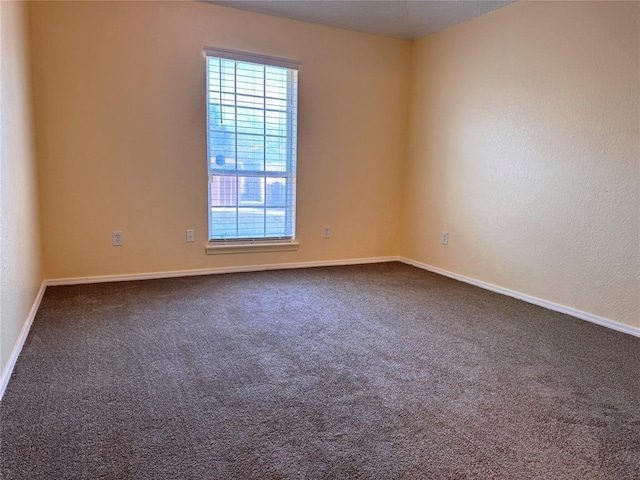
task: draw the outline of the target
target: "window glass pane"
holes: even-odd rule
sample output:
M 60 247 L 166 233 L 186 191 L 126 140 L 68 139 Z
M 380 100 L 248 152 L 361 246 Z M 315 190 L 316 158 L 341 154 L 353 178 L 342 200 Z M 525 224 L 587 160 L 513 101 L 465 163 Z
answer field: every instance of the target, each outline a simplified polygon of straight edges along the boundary
M 266 108 L 270 110 L 285 111 L 286 111 L 287 105 L 286 100 L 282 99 L 266 98 L 265 101 Z
M 237 131 L 240 133 L 251 133 L 264 134 L 264 111 L 256 109 L 237 107 Z
M 237 203 L 237 177 L 234 175 L 230 176 L 218 175 L 212 175 L 210 181 L 210 191 L 211 207 L 227 206 L 235 206 Z
M 254 205 L 264 205 L 264 187 L 265 181 L 264 177 L 246 176 L 248 177 L 238 177 L 240 191 L 239 192 L 239 200 L 238 204 L 243 206 Z
M 286 99 L 287 95 L 287 73 L 285 69 L 267 66 L 265 69 L 265 96 L 267 97 L 281 99 Z
M 244 95 L 237 95 L 237 105 L 242 107 L 257 108 L 261 110 L 264 109 L 264 97 L 259 97 Z
M 220 59 L 220 85 L 222 91 L 226 91 L 235 92 L 235 61 L 226 59 Z
M 238 155 L 238 163 L 237 167 L 239 170 L 264 171 L 264 136 L 260 135 L 256 135 L 238 134 L 238 143 L 237 147 Z
M 286 171 L 287 163 L 287 142 L 286 138 L 278 137 L 266 137 L 265 140 L 266 145 L 265 152 L 265 162 L 266 170 L 282 172 Z
M 287 235 L 286 228 L 286 208 L 266 208 L 266 236 L 271 237 L 282 237 Z
M 286 178 L 267 178 L 266 180 L 265 199 L 267 207 L 285 207 L 288 203 L 287 180 Z
M 209 169 L 212 171 L 221 170 L 236 170 L 234 150 L 235 146 L 232 138 L 229 144 L 229 140 L 227 137 L 229 134 L 222 132 L 210 132 L 209 138 L 210 148 L 210 156 Z
M 265 236 L 265 231 L 264 208 L 238 208 L 238 238 L 257 238 Z
M 287 136 L 287 121 L 286 112 L 266 111 L 265 114 L 265 134 L 270 135 Z
M 264 97 L 264 67 L 261 65 L 237 62 L 236 79 L 236 92 L 241 95 L 250 95 Z
M 230 239 L 237 238 L 237 209 L 234 207 L 216 207 L 211 208 L 210 223 L 210 239 Z
M 235 108 L 235 99 L 236 97 L 234 93 L 224 92 L 218 92 L 212 91 L 210 94 L 210 101 L 229 107 L 231 112 L 235 111 L 234 106 Z
M 209 57 L 208 62 L 208 68 L 209 90 L 218 92 L 221 90 L 222 80 L 222 67 L 221 60 L 217 58 L 213 58 Z

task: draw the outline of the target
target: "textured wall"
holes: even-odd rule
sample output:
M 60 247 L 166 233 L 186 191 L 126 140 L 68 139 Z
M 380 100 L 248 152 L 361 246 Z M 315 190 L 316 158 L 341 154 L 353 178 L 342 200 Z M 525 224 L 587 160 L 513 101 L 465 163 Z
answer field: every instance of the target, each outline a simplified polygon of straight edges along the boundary
M 409 152 L 405 183 L 402 255 L 447 270 L 635 326 L 640 326 L 640 100 L 640 2 L 520 2 L 417 42 L 413 48 Z M 450 245 L 440 244 L 441 231 L 450 232 Z
M 42 53 L 33 60 L 43 225 L 45 271 L 47 278 L 114 274 L 396 255 L 399 247 L 400 165 L 404 158 L 410 43 L 194 2 L 37 2 L 30 4 L 33 51 Z M 261 253 L 207 256 L 204 252 L 207 223 L 204 46 L 241 50 L 300 60 L 297 234 L 301 246 L 297 252 Z M 125 247 L 111 247 L 111 230 L 124 230 Z M 195 228 L 197 243 L 185 244 L 185 228 Z M 331 226 L 331 239 L 322 240 L 322 225 Z
M 0 313 L 0 372 L 4 372 L 9 358 L 36 297 L 42 281 L 37 192 L 36 162 L 33 141 L 28 53 L 26 3 L 2 1 L 0 5 Z

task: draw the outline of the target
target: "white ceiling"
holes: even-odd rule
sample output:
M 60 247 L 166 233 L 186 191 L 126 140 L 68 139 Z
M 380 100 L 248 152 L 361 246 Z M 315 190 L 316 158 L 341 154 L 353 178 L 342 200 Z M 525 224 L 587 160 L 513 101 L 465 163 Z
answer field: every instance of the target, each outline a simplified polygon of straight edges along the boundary
M 204 0 L 210 3 L 266 14 L 373 34 L 409 40 L 414 40 L 466 21 L 506 5 L 514 1 L 480 0 L 257 0 L 229 0 L 225 1 L 213 0 Z

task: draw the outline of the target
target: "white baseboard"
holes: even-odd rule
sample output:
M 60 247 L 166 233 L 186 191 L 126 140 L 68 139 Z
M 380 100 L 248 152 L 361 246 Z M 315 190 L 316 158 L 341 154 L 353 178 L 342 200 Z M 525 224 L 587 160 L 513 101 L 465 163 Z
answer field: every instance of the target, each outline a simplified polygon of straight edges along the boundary
M 476 286 L 488 290 L 501 294 L 519 299 L 529 303 L 562 313 L 621 332 L 640 337 L 640 328 L 625 324 L 566 306 L 512 290 L 458 274 L 436 267 L 403 257 L 398 257 L 400 262 Z
M 126 281 L 155 279 L 179 277 L 234 273 L 253 272 L 269 270 L 294 269 L 315 267 L 338 266 L 362 264 L 378 263 L 398 261 L 398 256 L 386 256 L 336 260 L 318 261 L 256 265 L 233 267 L 219 267 L 215 268 L 169 271 L 136 274 L 112 275 L 51 279 L 46 281 L 47 286 L 69 285 Z
M 19 355 L 28 336 L 32 324 L 37 312 L 46 289 L 47 283 L 43 281 L 25 322 L 17 339 L 8 361 L 0 378 L 0 400 L 2 399 Z

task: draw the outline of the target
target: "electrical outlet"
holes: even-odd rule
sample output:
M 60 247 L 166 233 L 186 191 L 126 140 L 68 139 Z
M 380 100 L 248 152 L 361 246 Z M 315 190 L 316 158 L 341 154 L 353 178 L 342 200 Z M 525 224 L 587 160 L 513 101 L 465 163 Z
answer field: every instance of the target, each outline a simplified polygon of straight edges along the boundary
M 112 246 L 123 246 L 124 244 L 123 236 L 123 232 L 121 231 L 112 231 Z
M 195 231 L 192 229 L 187 229 L 186 232 L 186 242 L 188 242 L 190 243 L 195 241 Z
M 328 239 L 330 236 L 330 227 L 328 226 L 324 226 L 323 229 L 323 237 L 324 239 Z
M 442 244 L 444 245 L 448 245 L 449 235 L 449 233 L 447 232 L 443 232 L 442 235 Z

